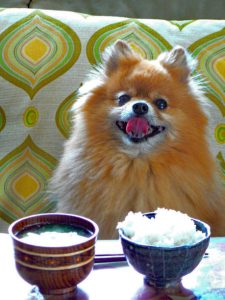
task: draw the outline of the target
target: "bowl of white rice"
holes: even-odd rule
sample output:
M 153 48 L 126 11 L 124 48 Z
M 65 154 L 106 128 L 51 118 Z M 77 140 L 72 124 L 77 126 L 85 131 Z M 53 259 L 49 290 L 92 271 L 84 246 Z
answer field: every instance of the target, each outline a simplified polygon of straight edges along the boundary
M 180 283 L 182 277 L 193 271 L 198 265 L 202 259 L 209 244 L 210 236 L 210 227 L 205 223 L 199 220 L 191 218 L 187 215 L 177 211 L 161 208 L 153 212 L 143 214 L 140 212 L 129 212 L 123 221 L 119 222 L 117 227 L 125 256 L 128 262 L 135 270 L 144 275 L 145 283 L 158 288 L 164 288 L 170 286 L 174 286 Z

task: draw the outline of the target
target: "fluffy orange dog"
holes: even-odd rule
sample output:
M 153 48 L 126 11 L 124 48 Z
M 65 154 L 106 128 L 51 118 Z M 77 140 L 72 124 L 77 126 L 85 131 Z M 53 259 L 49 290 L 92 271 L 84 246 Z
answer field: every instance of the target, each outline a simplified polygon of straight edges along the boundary
M 58 168 L 53 176 L 52 187 L 59 200 L 58 211 L 84 215 L 96 221 L 100 225 L 100 238 L 113 238 L 117 236 L 116 227 L 118 221 L 123 219 L 130 210 L 145 212 L 152 211 L 159 207 L 165 207 L 185 212 L 192 217 L 201 219 L 209 224 L 214 235 L 225 235 L 225 199 L 217 179 L 215 163 L 209 150 L 206 138 L 207 117 L 204 111 L 206 102 L 198 85 L 190 75 L 193 64 L 185 50 L 181 47 L 175 47 L 172 51 L 160 55 L 157 60 L 150 61 L 143 59 L 133 52 L 126 42 L 118 41 L 104 53 L 104 63 L 97 71 L 92 73 L 92 80 L 88 81 L 81 89 L 81 96 L 74 107 L 74 125 L 72 135 L 65 145 L 65 151 Z

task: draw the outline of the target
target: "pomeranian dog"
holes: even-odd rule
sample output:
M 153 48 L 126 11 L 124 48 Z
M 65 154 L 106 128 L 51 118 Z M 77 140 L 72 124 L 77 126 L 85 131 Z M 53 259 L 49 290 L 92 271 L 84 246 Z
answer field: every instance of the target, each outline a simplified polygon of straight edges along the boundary
M 103 55 L 103 64 L 91 73 L 90 80 L 86 82 L 80 90 L 80 97 L 73 107 L 73 127 L 71 136 L 65 144 L 64 153 L 52 179 L 51 186 L 52 191 L 57 195 L 58 203 L 58 211 L 83 215 L 96 221 L 100 228 L 100 238 L 108 239 L 117 237 L 116 224 L 125 217 L 129 211 L 149 212 L 161 207 L 177 210 L 204 221 L 211 225 L 212 235 L 225 235 L 225 198 L 220 185 L 214 160 L 210 151 L 206 137 L 207 127 L 206 101 L 200 86 L 191 75 L 193 67 L 193 61 L 183 47 L 177 46 L 170 51 L 162 54 L 155 60 L 147 61 L 134 52 L 126 42 L 120 40 L 107 49 Z

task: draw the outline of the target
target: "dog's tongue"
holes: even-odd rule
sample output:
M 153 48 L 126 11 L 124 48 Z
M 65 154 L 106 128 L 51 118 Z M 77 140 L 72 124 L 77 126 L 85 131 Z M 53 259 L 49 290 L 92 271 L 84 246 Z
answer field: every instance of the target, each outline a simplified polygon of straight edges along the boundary
M 145 118 L 135 117 L 133 118 L 132 118 L 127 122 L 126 129 L 126 133 L 130 135 L 132 135 L 136 137 L 142 137 L 142 136 L 147 134 L 149 130 L 149 125 L 148 121 Z

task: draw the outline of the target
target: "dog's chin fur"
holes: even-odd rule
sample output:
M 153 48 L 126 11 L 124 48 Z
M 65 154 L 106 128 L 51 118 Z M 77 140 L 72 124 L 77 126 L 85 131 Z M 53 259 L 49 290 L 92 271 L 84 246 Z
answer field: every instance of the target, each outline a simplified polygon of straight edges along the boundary
M 159 207 L 164 207 L 182 211 L 195 218 L 201 219 L 211 225 L 212 235 L 225 235 L 225 213 L 224 194 L 220 186 L 215 163 L 210 152 L 206 138 L 207 134 L 207 117 L 205 111 L 206 101 L 200 87 L 191 76 L 192 66 L 188 55 L 183 48 L 177 47 L 153 61 L 147 61 L 137 56 L 125 42 L 119 41 L 105 52 L 103 65 L 82 88 L 80 98 L 74 106 L 74 122 L 73 129 L 70 139 L 66 142 L 63 156 L 51 182 L 51 189 L 58 199 L 58 211 L 83 215 L 96 221 L 100 228 L 100 238 L 117 238 L 116 225 L 131 211 L 138 211 L 145 212 L 152 211 Z M 127 129 L 122 130 L 117 126 L 118 122 L 126 122 L 134 116 L 133 104 L 137 102 L 145 103 L 148 107 L 148 112 L 143 116 L 137 116 L 147 120 L 148 124 L 158 126 L 160 132 L 151 137 L 146 136 L 142 139 L 136 138 L 131 134 L 131 139 L 127 133 Z M 166 99 L 167 108 L 159 109 L 155 104 L 155 99 Z M 121 93 L 130 95 L 130 99 L 121 104 L 118 98 Z

